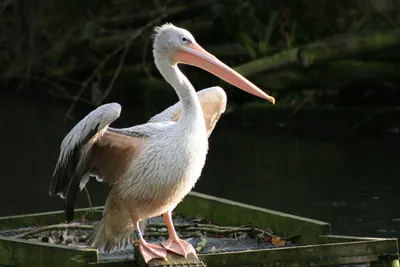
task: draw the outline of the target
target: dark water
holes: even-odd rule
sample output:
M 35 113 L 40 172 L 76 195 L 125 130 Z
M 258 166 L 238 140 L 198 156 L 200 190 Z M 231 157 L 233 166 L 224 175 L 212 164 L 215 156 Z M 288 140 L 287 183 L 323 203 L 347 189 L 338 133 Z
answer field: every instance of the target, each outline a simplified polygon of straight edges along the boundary
M 335 233 L 342 234 L 384 237 L 400 237 L 400 164 L 400 142 L 395 139 L 388 140 L 380 138 L 341 140 L 332 138 L 271 135 L 256 129 L 232 129 L 221 122 L 211 137 L 208 159 L 202 176 L 195 189 L 200 192 L 258 206 L 330 222 Z M 2 141 L 0 155 L 0 216 L 57 210 L 62 209 L 63 205 L 59 198 L 48 196 L 48 186 L 58 154 L 58 148 L 63 136 L 71 126 L 62 120 L 67 107 L 48 103 L 39 105 L 23 101 L 14 101 L 1 105 L 0 136 Z M 94 205 L 103 205 L 107 192 L 107 186 L 91 181 L 89 188 Z M 85 193 L 80 193 L 78 206 L 88 206 Z M 127 111 L 121 121 L 127 122 L 133 115 Z
M 352 140 L 340 141 L 331 139 L 325 140 L 291 136 L 273 136 L 263 135 L 256 131 L 226 132 L 219 130 L 212 140 L 210 153 L 203 177 L 197 186 L 197 190 L 237 201 L 330 222 L 335 233 L 387 237 L 391 236 L 400 237 L 400 177 L 398 160 L 400 156 L 399 143 L 395 144 L 391 141 L 379 140 Z

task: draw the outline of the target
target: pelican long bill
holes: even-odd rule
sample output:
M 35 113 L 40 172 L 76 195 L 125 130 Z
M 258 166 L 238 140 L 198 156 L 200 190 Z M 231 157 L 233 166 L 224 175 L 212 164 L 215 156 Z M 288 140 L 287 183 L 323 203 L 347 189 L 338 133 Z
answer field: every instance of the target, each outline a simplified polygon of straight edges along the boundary
M 209 72 L 231 84 L 249 93 L 269 101 L 273 104 L 275 104 L 275 98 L 267 94 L 247 79 L 237 72 L 219 60 L 196 43 L 192 43 L 182 47 L 178 50 L 172 53 L 171 57 L 175 63 L 182 63 L 198 67 L 203 69 Z

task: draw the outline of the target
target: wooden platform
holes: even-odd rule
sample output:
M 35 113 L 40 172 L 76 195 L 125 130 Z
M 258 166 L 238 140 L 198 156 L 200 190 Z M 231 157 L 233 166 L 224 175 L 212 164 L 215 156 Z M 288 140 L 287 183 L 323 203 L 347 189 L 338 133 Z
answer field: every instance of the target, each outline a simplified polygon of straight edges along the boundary
M 370 263 L 372 267 L 383 266 L 399 267 L 399 251 L 397 239 L 393 238 L 374 238 L 342 236 L 329 234 L 331 228 L 328 223 L 265 209 L 193 192 L 189 194 L 181 204 L 175 210 L 177 214 L 192 217 L 200 216 L 219 225 L 236 226 L 246 225 L 250 222 L 256 227 L 273 229 L 276 234 L 281 236 L 298 235 L 295 241 L 296 246 L 284 247 L 273 247 L 240 251 L 226 252 L 201 252 L 198 256 L 198 260 L 191 258 L 185 259 L 177 255 L 169 254 L 167 261 L 152 261 L 145 265 L 139 254 L 133 260 L 133 250 L 128 251 L 129 257 L 115 259 L 101 260 L 101 254 L 95 249 L 74 247 L 8 237 L 2 234 L 16 231 L 20 228 L 58 224 L 65 221 L 63 211 L 0 218 L 0 266 L 6 266 L 37 267 L 41 266 L 74 267 L 82 266 L 99 267 L 144 266 L 148 267 L 163 266 L 217 266 L 291 266 L 295 267 L 304 266 L 324 266 L 360 263 Z M 90 209 L 81 209 L 76 212 L 77 217 L 88 213 Z M 100 219 L 102 207 L 97 207 L 93 216 Z

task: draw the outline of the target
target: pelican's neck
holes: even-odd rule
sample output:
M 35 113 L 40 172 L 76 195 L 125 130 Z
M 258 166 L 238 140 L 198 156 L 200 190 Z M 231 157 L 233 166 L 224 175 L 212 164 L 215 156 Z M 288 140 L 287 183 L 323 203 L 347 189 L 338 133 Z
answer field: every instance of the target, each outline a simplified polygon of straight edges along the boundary
M 182 113 L 179 120 L 182 121 L 186 118 L 191 118 L 188 120 L 194 122 L 194 118 L 199 118 L 203 119 L 203 115 L 201 106 L 197 95 L 194 88 L 190 82 L 187 78 L 179 69 L 177 65 L 172 65 L 169 59 L 161 59 L 156 57 L 155 63 L 164 78 L 175 90 L 178 96 L 181 103 L 182 109 Z

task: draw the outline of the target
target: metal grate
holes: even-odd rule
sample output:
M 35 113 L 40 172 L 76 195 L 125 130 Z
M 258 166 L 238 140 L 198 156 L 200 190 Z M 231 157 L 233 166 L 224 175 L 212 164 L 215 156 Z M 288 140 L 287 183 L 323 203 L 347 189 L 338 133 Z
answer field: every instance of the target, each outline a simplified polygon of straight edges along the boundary
M 134 247 L 131 245 L 130 245 L 123 249 L 122 249 L 109 253 L 105 253 L 101 251 L 99 251 L 99 262 L 110 262 L 134 260 Z

